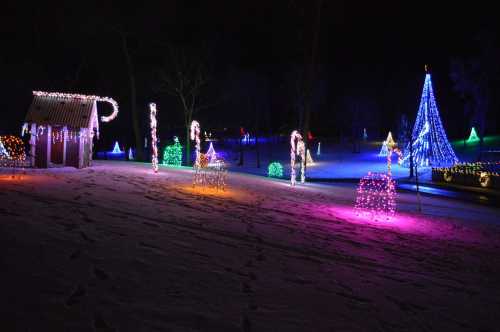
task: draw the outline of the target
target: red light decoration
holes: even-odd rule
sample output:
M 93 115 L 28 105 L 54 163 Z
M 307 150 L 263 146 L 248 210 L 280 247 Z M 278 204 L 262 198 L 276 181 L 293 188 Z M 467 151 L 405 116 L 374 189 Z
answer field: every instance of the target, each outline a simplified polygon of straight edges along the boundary
M 4 136 L 0 136 L 0 144 L 2 148 L 3 153 L 0 153 L 0 166 L 5 167 L 15 167 L 23 163 L 26 159 L 26 155 L 25 150 L 24 143 L 19 137 L 12 135 L 8 135 Z

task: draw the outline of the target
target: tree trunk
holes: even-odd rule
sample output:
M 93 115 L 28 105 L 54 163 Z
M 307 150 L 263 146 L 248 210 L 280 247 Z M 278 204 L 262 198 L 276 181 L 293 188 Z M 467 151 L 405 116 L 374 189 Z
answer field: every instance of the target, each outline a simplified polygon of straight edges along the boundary
M 136 160 L 144 160 L 144 151 L 142 145 L 142 137 L 139 122 L 139 118 L 137 110 L 136 93 L 136 87 L 134 70 L 132 60 L 129 52 L 126 35 L 121 31 L 120 33 L 122 41 L 122 49 L 124 53 L 126 59 L 129 79 L 130 86 L 131 100 L 131 111 L 133 128 L 135 140 L 136 152 Z
M 186 166 L 191 166 L 190 149 L 190 125 L 188 125 L 186 129 Z

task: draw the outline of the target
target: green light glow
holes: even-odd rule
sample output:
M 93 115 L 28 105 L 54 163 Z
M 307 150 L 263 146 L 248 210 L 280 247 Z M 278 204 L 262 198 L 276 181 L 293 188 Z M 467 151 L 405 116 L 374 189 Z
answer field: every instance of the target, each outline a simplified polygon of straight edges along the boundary
M 177 137 L 174 137 L 174 144 L 165 147 L 163 157 L 163 165 L 172 166 L 181 166 L 182 162 L 182 147 Z
M 282 165 L 278 162 L 273 162 L 269 164 L 268 169 L 268 177 L 270 177 L 281 178 L 283 175 L 283 169 Z

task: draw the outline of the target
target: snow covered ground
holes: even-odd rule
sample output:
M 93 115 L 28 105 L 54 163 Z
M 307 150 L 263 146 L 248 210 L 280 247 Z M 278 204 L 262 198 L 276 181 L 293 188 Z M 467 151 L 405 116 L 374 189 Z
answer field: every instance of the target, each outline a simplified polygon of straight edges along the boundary
M 423 212 L 418 214 L 415 195 L 401 193 L 398 197 L 398 215 L 391 221 L 373 221 L 354 215 L 355 186 L 325 186 L 311 183 L 291 189 L 289 182 L 230 172 L 228 190 L 223 192 L 191 187 L 192 170 L 186 168 L 172 169 L 162 167 L 156 175 L 147 164 L 100 160 L 91 168 L 80 170 L 68 168 L 29 171 L 15 178 L 0 172 L 0 246 L 2 331 L 385 331 L 498 331 L 500 306 L 500 210 L 422 196 Z
M 387 172 L 387 157 L 379 156 L 379 154 L 382 142 L 370 141 L 372 142 L 362 142 L 360 148 L 360 153 L 352 153 L 352 144 L 343 144 L 324 142 L 321 143 L 321 154 L 316 156 L 317 148 L 317 143 L 313 145 L 312 153 L 311 155 L 314 161 L 314 165 L 308 165 L 307 177 L 317 179 L 358 179 L 363 177 L 369 172 Z M 234 171 L 262 175 L 267 175 L 267 167 L 270 162 L 277 161 L 283 164 L 285 176 L 289 177 L 290 173 L 290 150 L 288 142 L 277 144 L 262 145 L 260 154 L 261 162 L 261 167 L 257 168 L 255 149 L 247 147 L 244 153 L 244 162 L 243 166 L 238 166 L 239 155 L 236 151 L 224 154 L 227 158 L 231 165 L 230 169 Z M 402 167 L 397 164 L 397 155 L 393 153 L 392 162 L 392 174 L 394 179 L 408 178 L 410 169 Z M 424 169 L 419 169 L 419 176 L 421 181 L 431 181 L 431 168 Z M 216 151 L 219 147 L 215 146 Z

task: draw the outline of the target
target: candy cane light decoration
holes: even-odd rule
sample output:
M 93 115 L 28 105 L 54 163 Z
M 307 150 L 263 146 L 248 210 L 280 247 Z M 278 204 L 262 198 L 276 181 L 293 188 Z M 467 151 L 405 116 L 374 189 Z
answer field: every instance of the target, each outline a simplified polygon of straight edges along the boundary
M 152 145 L 152 164 L 154 172 L 157 173 L 158 171 L 158 160 L 157 139 L 156 131 L 157 123 L 156 115 L 157 113 L 156 105 L 155 103 L 151 103 L 149 104 L 150 110 L 150 121 L 151 131 L 152 141 L 151 139 Z
M 391 170 L 392 158 L 392 154 L 395 153 L 398 155 L 398 164 L 401 164 L 402 162 L 403 155 L 399 148 L 393 146 L 388 149 L 387 158 L 388 175 L 391 176 Z
M 196 166 L 199 166 L 200 160 L 200 150 L 201 148 L 199 134 L 200 136 L 200 124 L 195 120 L 193 120 L 190 127 L 190 136 L 191 140 L 195 141 L 196 160 L 195 163 Z
M 291 149 L 290 153 L 291 163 L 291 184 L 293 187 L 296 183 L 296 178 L 295 165 L 296 155 L 301 155 L 301 183 L 304 183 L 305 179 L 304 169 L 305 167 L 305 145 L 302 137 L 300 133 L 296 130 L 294 130 L 291 135 L 291 141 L 290 139 Z M 297 139 L 297 143 L 295 143 L 296 141 Z
M 65 93 L 36 91 L 32 91 L 34 96 L 50 97 L 70 99 L 80 99 L 91 102 L 96 101 L 109 103 L 113 108 L 112 113 L 108 116 L 101 116 L 101 122 L 109 122 L 116 118 L 119 111 L 118 107 L 118 103 L 113 99 L 109 97 L 103 97 L 92 95 L 71 94 Z

